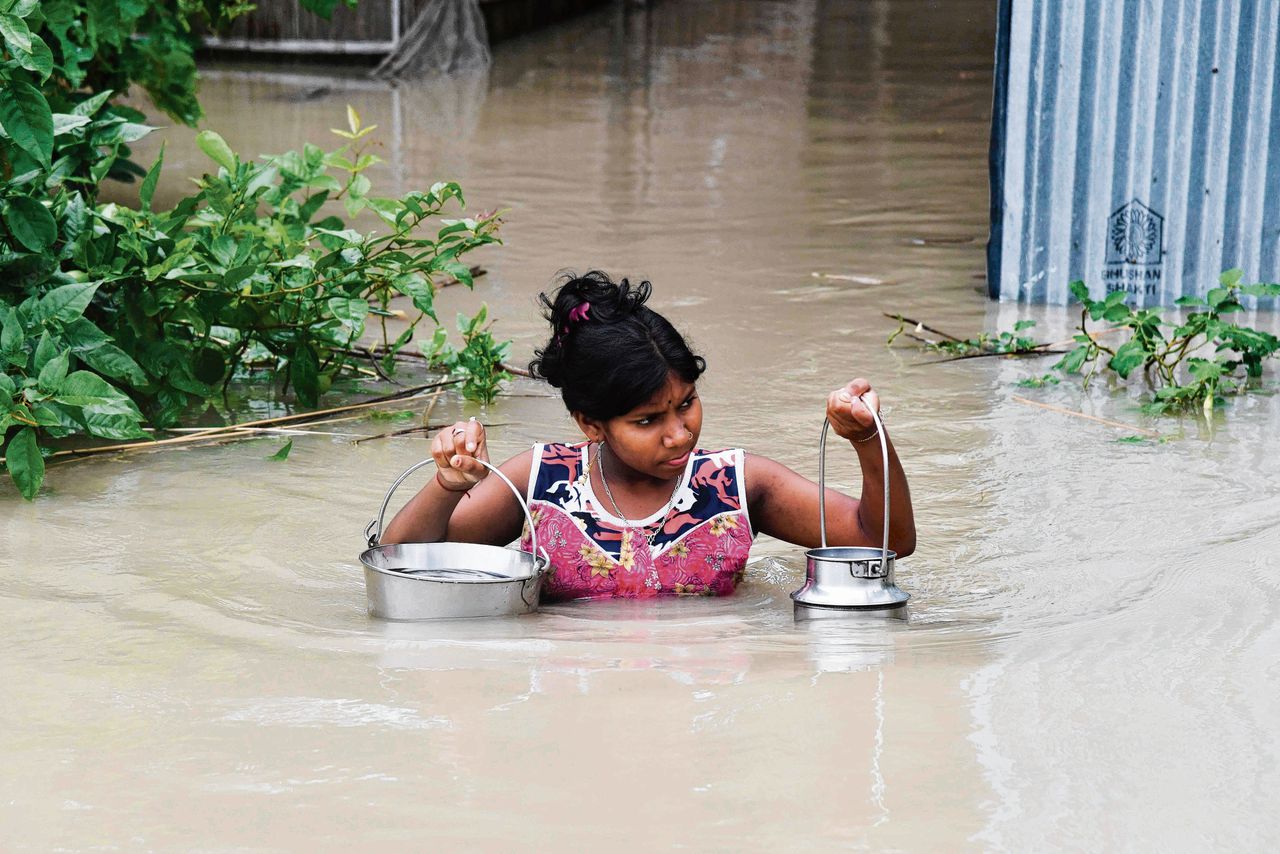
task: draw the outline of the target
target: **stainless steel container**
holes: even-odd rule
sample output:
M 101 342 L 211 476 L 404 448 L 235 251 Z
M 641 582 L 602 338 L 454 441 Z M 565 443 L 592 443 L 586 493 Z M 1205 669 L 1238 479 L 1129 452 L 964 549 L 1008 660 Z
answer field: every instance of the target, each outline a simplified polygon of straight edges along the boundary
M 379 618 L 398 621 L 507 616 L 533 612 L 537 606 L 543 577 L 550 560 L 538 549 L 537 535 L 529 509 L 520 492 L 502 472 L 487 462 L 479 461 L 506 484 L 517 497 L 531 532 L 533 552 L 488 545 L 449 542 L 431 543 L 379 544 L 386 511 L 394 491 L 415 471 L 435 461 L 428 459 L 414 465 L 400 475 L 386 494 L 378 516 L 366 529 L 369 548 L 359 556 L 364 568 L 369 614 Z
M 874 614 L 905 619 L 908 594 L 897 587 L 894 581 L 895 553 L 889 550 L 889 503 L 888 448 L 882 423 L 877 413 L 869 407 L 876 425 L 885 473 L 883 547 L 827 546 L 825 517 L 825 475 L 826 441 L 830 426 L 829 421 L 824 421 L 820 440 L 819 501 L 821 547 L 806 551 L 806 583 L 791 595 L 794 601 L 796 619 L 821 619 L 847 613 Z

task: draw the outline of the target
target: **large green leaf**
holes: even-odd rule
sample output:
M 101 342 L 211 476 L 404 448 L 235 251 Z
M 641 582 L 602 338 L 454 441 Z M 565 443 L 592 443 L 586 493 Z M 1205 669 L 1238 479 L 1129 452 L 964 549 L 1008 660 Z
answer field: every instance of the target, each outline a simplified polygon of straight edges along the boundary
M 367 300 L 356 298 L 334 297 L 327 301 L 328 307 L 335 318 L 356 330 L 363 330 L 364 322 L 369 312 L 369 306 Z
M 33 500 L 39 489 L 44 477 L 44 461 L 40 453 L 34 429 L 26 426 L 11 439 L 5 449 L 5 463 L 12 479 L 25 499 Z
M 1129 374 L 1146 360 L 1148 353 L 1141 343 L 1135 338 L 1126 342 L 1118 348 L 1115 354 L 1108 362 L 1108 366 L 1123 378 L 1128 378 Z
M 1087 359 L 1090 349 L 1088 345 L 1076 347 L 1062 358 L 1054 367 L 1066 373 L 1078 373 Z
M 426 278 L 420 273 L 406 273 L 395 277 L 391 284 L 397 291 L 410 297 L 415 306 L 430 318 L 436 320 L 433 303 L 434 297 L 434 288 Z
M 220 135 L 213 131 L 206 130 L 200 132 L 196 138 L 197 145 L 202 151 L 219 165 L 225 168 L 230 173 L 234 174 L 236 170 L 236 156 L 230 147 Z
M 1216 361 L 1195 357 L 1188 359 L 1188 371 L 1192 377 L 1200 381 L 1204 382 L 1213 380 L 1228 372 L 1224 364 Z
M 50 168 L 53 143 L 52 112 L 43 94 L 31 84 L 18 80 L 10 80 L 4 86 L 0 86 L 0 123 L 15 145 L 28 153 L 46 168 Z
M 1230 296 L 1230 290 L 1226 287 L 1218 287 L 1210 290 L 1206 295 L 1206 301 L 1211 308 L 1216 308 Z M 1222 276 L 1227 277 L 1226 272 Z M 1237 271 L 1227 271 L 1230 272 L 1239 272 Z
M 38 381 L 39 388 L 47 393 L 52 393 L 56 392 L 68 373 L 70 361 L 70 351 L 63 351 L 45 363 L 39 372 Z
M 42 84 L 51 74 L 54 67 L 54 58 L 48 45 L 38 36 L 32 35 L 30 50 L 23 50 L 11 45 L 13 57 L 21 67 L 37 74 Z
M 139 425 L 137 417 L 129 415 L 105 414 L 92 411 L 84 411 L 78 419 L 90 434 L 102 438 L 117 440 L 128 440 L 149 438 L 149 436 Z
M 163 162 L 165 149 L 165 144 L 162 142 L 158 156 L 148 171 L 141 184 L 139 196 L 143 210 L 150 210 Z
M 55 137 L 66 135 L 83 126 L 89 124 L 91 120 L 89 117 L 75 114 L 65 113 L 55 113 L 52 115 L 53 123 L 53 132 Z
M 134 386 L 143 386 L 147 381 L 145 373 L 135 360 L 114 344 L 105 344 L 77 354 L 81 361 L 98 372 L 115 379 L 124 381 Z
M 34 352 L 32 364 L 34 370 L 38 372 L 61 351 L 50 334 L 47 330 L 41 334 Z
M 0 35 L 11 52 L 31 53 L 33 47 L 32 34 L 26 22 L 20 18 L 6 12 L 0 14 Z
M 1240 288 L 1240 292 L 1246 295 L 1260 297 L 1275 297 L 1280 296 L 1280 284 L 1268 283 L 1247 285 Z
M 10 309 L 0 322 L 0 353 L 15 353 L 23 348 L 25 337 L 21 323 L 16 310 Z
M 87 318 L 80 317 L 64 325 L 63 332 L 63 340 L 75 352 L 83 357 L 85 352 L 108 344 L 111 339 Z
M 9 199 L 4 211 L 4 223 L 16 240 L 29 250 L 36 253 L 43 253 L 57 240 L 57 225 L 50 211 L 37 200 L 28 196 L 18 195 Z
M 79 103 L 72 109 L 72 113 L 76 115 L 91 116 L 99 110 L 114 93 L 111 89 L 99 92 Z
M 128 397 L 97 375 L 88 371 L 76 371 L 67 376 L 59 387 L 56 397 L 57 401 L 66 405 L 82 407 L 88 412 L 103 414 L 138 415 L 137 407 Z
M 62 257 L 68 259 L 75 257 L 80 239 L 86 233 L 89 223 L 89 211 L 82 194 L 74 193 L 69 197 L 62 214 L 62 237 L 64 241 Z
M 38 321 L 56 319 L 66 323 L 72 322 L 83 314 L 101 283 L 96 281 L 88 283 L 75 283 L 61 286 L 51 291 L 40 300 L 36 313 Z

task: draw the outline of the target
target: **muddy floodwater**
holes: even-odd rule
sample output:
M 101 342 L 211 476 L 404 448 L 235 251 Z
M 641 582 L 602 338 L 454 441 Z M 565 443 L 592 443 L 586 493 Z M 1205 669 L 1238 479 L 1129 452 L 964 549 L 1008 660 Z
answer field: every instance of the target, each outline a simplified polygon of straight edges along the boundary
M 789 596 L 804 576 L 800 549 L 761 537 L 739 592 L 729 598 L 557 605 L 518 620 L 389 625 L 366 616 L 360 535 L 393 478 L 427 451 L 416 436 L 351 443 L 406 423 L 348 419 L 295 435 L 287 462 L 267 462 L 284 437 L 56 465 L 34 504 L 0 486 L 0 848 L 7 850 L 833 850 L 1262 850 L 1280 844 L 1280 461 L 1275 438 L 1280 399 L 1263 394 L 1232 404 L 1212 422 L 1144 419 L 1136 396 L 1098 384 L 1018 388 L 1050 363 L 983 359 L 940 365 L 911 348 L 884 346 L 896 311 L 965 336 L 1032 317 L 1041 341 L 1069 337 L 1074 311 L 989 304 L 983 294 L 994 3 L 671 0 L 644 9 L 615 6 L 497 48 L 487 76 L 390 88 L 342 74 L 212 68 L 201 90 L 208 120 L 240 152 L 274 152 L 329 138 L 349 102 L 380 127 L 386 192 L 458 179 L 475 209 L 507 207 L 506 246 L 486 251 L 476 289 L 441 292 L 442 316 L 487 303 L 520 361 L 545 333 L 533 300 L 561 267 L 596 267 L 653 281 L 655 300 L 706 356 L 704 448 L 740 445 L 815 477 L 824 395 L 860 374 L 878 386 L 915 496 L 920 548 L 898 566 L 898 582 L 913 595 L 911 622 L 794 622 Z M 445 395 L 431 418 L 482 417 L 496 457 L 575 434 L 558 398 L 525 379 L 487 410 Z M 164 193 L 207 166 L 188 129 L 169 129 Z M 1169 433 L 1165 444 L 1116 442 L 1130 432 L 1028 406 L 1019 396 Z M 834 446 L 829 471 L 840 487 L 858 490 L 854 454 Z

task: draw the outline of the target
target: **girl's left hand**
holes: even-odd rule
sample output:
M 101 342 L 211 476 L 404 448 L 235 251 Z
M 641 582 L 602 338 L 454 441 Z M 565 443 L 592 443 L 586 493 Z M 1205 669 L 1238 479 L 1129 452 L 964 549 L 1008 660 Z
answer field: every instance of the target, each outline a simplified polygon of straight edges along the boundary
M 833 430 L 841 437 L 851 441 L 863 441 L 874 435 L 876 429 L 875 422 L 868 407 L 879 413 L 880 405 L 878 395 L 871 387 L 870 382 L 864 378 L 856 378 L 843 387 L 830 393 L 827 402 L 827 416 Z

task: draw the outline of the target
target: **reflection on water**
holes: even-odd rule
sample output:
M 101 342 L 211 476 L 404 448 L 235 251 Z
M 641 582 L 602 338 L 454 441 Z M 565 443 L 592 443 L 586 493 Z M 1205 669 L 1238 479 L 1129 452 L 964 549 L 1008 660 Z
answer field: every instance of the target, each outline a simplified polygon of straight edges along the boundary
M 704 444 L 747 446 L 814 478 L 824 393 L 855 375 L 873 378 L 913 484 L 921 547 L 897 566 L 897 582 L 912 595 L 910 620 L 795 620 L 790 595 L 804 578 L 801 549 L 760 539 L 742 589 L 730 599 L 553 606 L 521 618 L 418 624 L 372 622 L 365 613 L 360 534 L 394 476 L 426 453 L 420 436 L 353 444 L 344 435 L 296 435 L 288 462 L 266 464 L 278 438 L 54 466 L 36 504 L 0 496 L 0 604 L 6 775 L 0 786 L 0 825 L 10 848 L 296 848 L 323 839 L 330 846 L 514 848 L 536 838 L 567 847 L 813 848 L 1004 849 L 1112 847 L 1134 838 L 1159 849 L 1255 847 L 1280 840 L 1268 795 L 1278 787 L 1280 619 L 1280 460 L 1270 451 L 1280 400 L 1265 395 L 1236 403 L 1211 435 L 1193 420 L 1160 427 L 1181 437 L 1165 445 L 1118 445 L 1116 432 L 1017 403 L 1014 393 L 1141 425 L 1134 400 L 1102 387 L 1019 390 L 1011 383 L 1048 366 L 991 359 L 930 366 L 923 354 L 883 347 L 895 311 L 965 335 L 1030 316 L 1045 340 L 1068 338 L 1074 317 L 1055 308 L 989 305 L 981 298 L 993 20 L 990 2 L 670 0 L 645 6 L 622 4 L 499 48 L 489 76 L 389 87 L 356 79 L 219 71 L 203 84 L 208 118 L 239 150 L 270 152 L 325 138 L 349 102 L 384 134 L 379 181 L 390 191 L 457 178 L 475 207 L 508 207 L 507 245 L 487 255 L 475 294 L 451 288 L 438 297 L 442 318 L 487 302 L 522 358 L 544 333 L 533 299 L 560 268 L 597 266 L 654 281 L 657 302 L 706 355 Z M 495 456 L 574 433 L 557 399 L 524 380 L 488 411 L 443 397 L 432 419 L 477 415 L 491 422 Z M 169 129 L 163 193 L 206 166 L 188 130 Z M 834 486 L 857 490 L 856 460 L 833 449 L 827 469 Z M 383 425 L 352 420 L 327 433 L 376 434 Z

